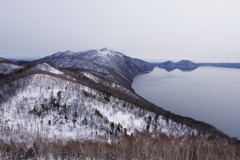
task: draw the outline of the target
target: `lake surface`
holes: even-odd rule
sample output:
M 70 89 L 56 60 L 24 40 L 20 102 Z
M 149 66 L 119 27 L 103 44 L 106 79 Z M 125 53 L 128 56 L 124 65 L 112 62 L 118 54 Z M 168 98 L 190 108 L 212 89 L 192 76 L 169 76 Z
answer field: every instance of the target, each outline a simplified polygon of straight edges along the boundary
M 240 138 L 240 69 L 234 69 L 211 67 L 201 67 L 191 72 L 183 72 L 177 69 L 171 72 L 168 72 L 164 69 L 158 68 L 156 67 L 152 72 L 138 76 L 134 80 L 132 86 L 136 93 L 153 103 L 161 107 L 174 113 L 193 118 L 213 125 L 217 128 L 230 136 Z

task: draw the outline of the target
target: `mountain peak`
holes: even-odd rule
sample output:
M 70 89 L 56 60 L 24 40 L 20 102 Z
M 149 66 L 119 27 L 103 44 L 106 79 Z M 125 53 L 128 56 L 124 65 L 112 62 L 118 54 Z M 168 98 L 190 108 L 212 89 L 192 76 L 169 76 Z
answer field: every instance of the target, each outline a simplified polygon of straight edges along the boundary
M 105 55 L 109 54 L 107 53 L 115 52 L 115 51 L 111 49 L 104 47 L 106 48 L 103 48 L 99 50 L 89 50 L 77 52 L 73 52 L 69 50 L 67 50 L 64 52 L 58 51 L 60 52 L 55 53 L 50 56 L 47 57 L 50 58 L 73 58 L 80 55 L 84 54 L 99 53 Z
M 63 53 L 73 53 L 71 50 L 67 50 Z
M 101 51 L 113 51 L 113 50 L 105 47 L 101 49 L 99 50 Z
M 67 51 L 63 52 L 63 55 L 74 55 L 74 52 L 73 52 L 69 50 L 65 50 Z
M 193 62 L 189 60 L 182 60 L 176 63 L 176 65 L 180 67 L 186 67 L 184 68 L 189 67 L 196 67 L 196 64 Z
M 176 63 L 175 63 L 171 61 L 167 61 L 163 63 L 160 63 L 158 66 L 158 67 L 163 68 L 164 68 L 168 71 L 172 71 L 176 69 L 177 68 L 181 70 L 182 71 L 191 71 L 197 68 L 198 67 L 197 64 L 196 64 L 193 62 L 189 60 L 182 60 L 180 61 Z
M 69 50 L 64 51 L 66 52 L 62 52 L 60 51 L 51 55 L 51 56 L 46 57 L 48 58 L 60 58 L 68 56 L 72 56 L 76 54 L 75 53 Z
M 108 69 L 109 69 L 117 70 L 120 72 L 127 71 L 123 73 L 127 77 L 133 77 L 137 75 L 142 72 L 148 71 L 153 69 L 152 65 L 146 62 L 126 56 L 125 55 L 121 53 L 108 48 L 103 48 L 99 50 L 90 50 L 79 52 L 73 52 L 69 51 L 57 53 L 47 57 L 40 59 L 39 61 L 48 63 L 53 66 L 56 67 L 62 68 L 75 67 L 83 68 L 95 71 L 95 72 L 108 73 Z M 107 70 L 106 67 L 108 68 Z
M 182 60 L 176 63 L 195 63 L 189 60 Z

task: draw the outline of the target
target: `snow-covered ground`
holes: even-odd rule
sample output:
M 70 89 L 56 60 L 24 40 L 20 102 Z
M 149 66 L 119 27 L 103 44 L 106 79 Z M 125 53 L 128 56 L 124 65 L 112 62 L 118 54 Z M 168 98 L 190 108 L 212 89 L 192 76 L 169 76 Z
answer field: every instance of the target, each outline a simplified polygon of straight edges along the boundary
M 125 102 L 116 98 L 82 85 L 47 75 L 40 74 L 36 74 L 15 81 L 0 88 L 0 97 L 4 97 L 4 101 L 1 101 L 0 106 L 0 123 L 1 137 L 8 142 L 13 138 L 19 141 L 28 141 L 39 136 L 49 139 L 61 138 L 66 139 L 70 138 L 75 139 L 83 139 L 87 138 L 94 139 L 101 137 L 106 138 L 123 134 L 125 133 L 130 134 L 137 130 L 142 131 L 148 129 L 153 132 L 159 131 L 171 135 L 182 135 L 197 132 L 194 130 L 190 129 L 184 125 L 181 125 L 166 119 L 160 116 L 154 121 L 155 113 L 144 110 L 130 103 Z
M 64 73 L 55 68 L 54 68 L 48 64 L 46 63 L 40 63 L 42 64 L 38 64 L 32 68 L 30 69 L 35 70 L 40 70 L 45 71 L 56 74 L 63 75 Z
M 137 98 L 137 96 L 130 91 L 124 87 L 118 84 L 114 78 L 110 77 L 107 77 L 111 79 L 111 82 L 109 82 L 105 81 L 100 78 L 89 72 L 81 72 L 82 74 L 93 81 L 97 83 L 99 83 L 106 86 L 117 89 L 133 97 Z
M 0 62 L 0 74 L 8 74 L 12 73 L 17 70 L 24 68 L 23 67 L 16 64 L 13 64 L 8 62 Z M 0 60 L 1 61 L 1 58 Z

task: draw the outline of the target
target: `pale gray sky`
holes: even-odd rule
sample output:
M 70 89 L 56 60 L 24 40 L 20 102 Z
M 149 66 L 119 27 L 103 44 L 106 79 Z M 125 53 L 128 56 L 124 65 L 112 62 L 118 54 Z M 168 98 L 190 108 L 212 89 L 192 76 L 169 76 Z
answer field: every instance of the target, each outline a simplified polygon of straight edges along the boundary
M 212 61 L 231 61 L 240 62 L 240 0 L 33 0 L 0 0 L 0 57 L 11 58 L 40 58 L 54 53 L 60 51 L 70 50 L 76 52 L 91 49 L 99 49 L 107 47 L 133 57 L 141 58 L 148 61 L 161 61 L 170 59 L 175 60 L 185 58 L 192 60 L 198 61 L 198 59 L 209 59 Z

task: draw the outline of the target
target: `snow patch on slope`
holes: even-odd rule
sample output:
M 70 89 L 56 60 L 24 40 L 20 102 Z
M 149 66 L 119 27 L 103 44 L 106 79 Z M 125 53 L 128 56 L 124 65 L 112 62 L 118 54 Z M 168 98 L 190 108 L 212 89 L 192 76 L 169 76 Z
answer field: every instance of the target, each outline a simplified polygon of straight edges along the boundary
M 54 68 L 46 63 L 40 63 L 42 64 L 38 64 L 32 68 L 30 69 L 35 70 L 40 70 L 45 71 L 56 74 L 63 75 L 64 73 L 60 71 L 59 70 Z
M 92 74 L 88 72 L 82 72 L 84 76 L 88 77 L 88 78 L 97 83 L 101 80 L 100 79 Z

